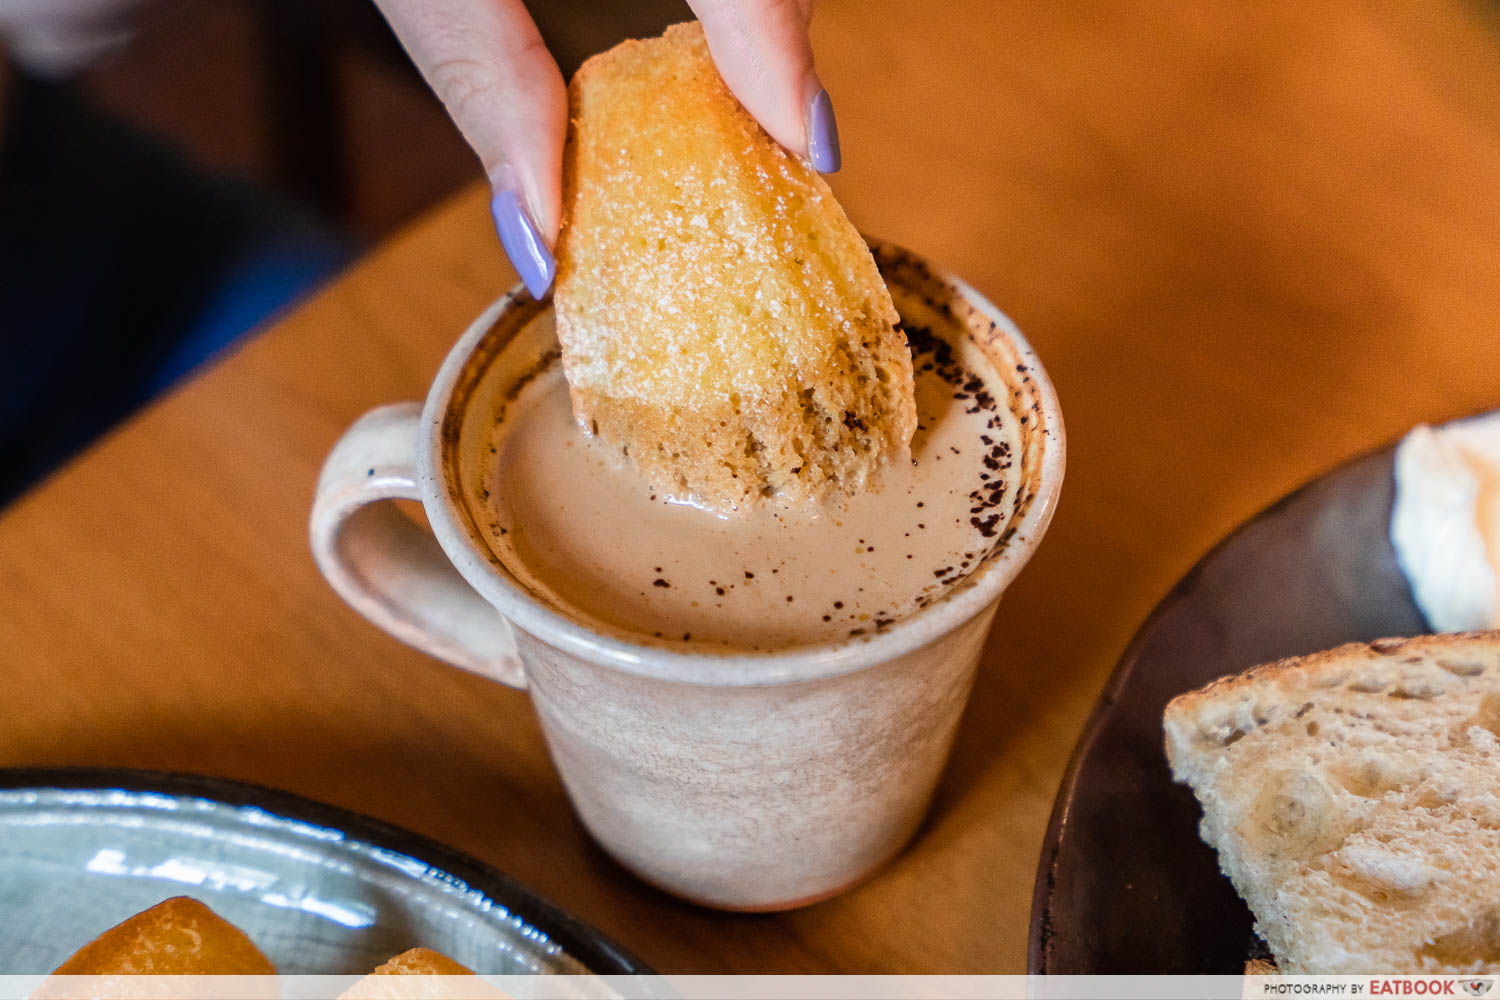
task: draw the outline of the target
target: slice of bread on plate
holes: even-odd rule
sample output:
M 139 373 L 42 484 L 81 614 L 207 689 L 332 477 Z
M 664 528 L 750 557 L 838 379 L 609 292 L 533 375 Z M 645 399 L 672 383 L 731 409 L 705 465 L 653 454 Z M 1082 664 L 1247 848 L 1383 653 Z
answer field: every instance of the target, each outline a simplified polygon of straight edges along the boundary
M 1219 680 L 1170 702 L 1164 715 L 1166 753 L 1175 779 L 1192 787 L 1203 808 L 1201 837 L 1217 850 L 1221 867 L 1248 904 L 1281 972 L 1289 974 L 1458 974 L 1500 971 L 1500 631 L 1363 642 L 1273 663 Z
M 189 897 L 174 896 L 108 929 L 76 952 L 57 969 L 53 975 L 275 975 L 275 967 L 244 933 L 202 903 Z
M 865 490 L 883 462 L 906 455 L 916 422 L 912 364 L 893 302 L 868 248 L 814 168 L 773 141 L 727 89 L 710 56 L 701 26 L 694 22 L 670 27 L 662 38 L 626 42 L 585 62 L 569 86 L 570 122 L 564 157 L 563 217 L 554 300 L 559 338 L 576 420 L 584 430 L 625 453 L 656 491 L 720 510 L 773 499 L 792 507 Z

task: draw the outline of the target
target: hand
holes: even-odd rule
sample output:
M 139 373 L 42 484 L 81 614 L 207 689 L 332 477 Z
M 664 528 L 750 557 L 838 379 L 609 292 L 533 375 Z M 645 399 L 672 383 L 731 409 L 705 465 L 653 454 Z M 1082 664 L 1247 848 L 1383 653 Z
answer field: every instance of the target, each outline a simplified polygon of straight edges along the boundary
M 567 123 L 567 97 L 562 76 L 520 0 L 374 0 L 481 161 L 493 191 L 492 210 L 503 247 L 532 294 L 539 297 L 550 287 L 556 267 L 552 253 L 561 218 L 561 159 Z M 812 0 L 687 0 L 703 24 L 710 50 L 729 88 L 774 139 L 794 153 L 807 155 L 816 169 L 831 173 L 841 166 L 837 133 L 831 105 L 815 74 L 808 34 Z

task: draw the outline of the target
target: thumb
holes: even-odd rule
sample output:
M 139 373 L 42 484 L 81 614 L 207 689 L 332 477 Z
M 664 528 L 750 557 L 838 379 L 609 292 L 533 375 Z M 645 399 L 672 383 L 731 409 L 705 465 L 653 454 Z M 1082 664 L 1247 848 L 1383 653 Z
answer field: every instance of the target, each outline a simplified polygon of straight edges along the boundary
M 837 130 L 830 99 L 816 76 L 808 33 L 812 0 L 688 0 L 701 20 L 714 61 L 730 90 L 776 141 L 792 152 L 807 155 L 815 168 L 824 173 L 837 171 L 841 164 Z

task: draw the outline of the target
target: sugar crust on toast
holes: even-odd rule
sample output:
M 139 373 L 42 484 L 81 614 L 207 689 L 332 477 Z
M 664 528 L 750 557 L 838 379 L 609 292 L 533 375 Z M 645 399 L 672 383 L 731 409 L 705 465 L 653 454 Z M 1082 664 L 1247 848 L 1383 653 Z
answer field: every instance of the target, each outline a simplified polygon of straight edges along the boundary
M 816 171 L 773 141 L 734 98 L 714 67 L 699 23 L 671 26 L 661 38 L 626 42 L 585 62 L 569 86 L 570 124 L 564 159 L 564 209 L 554 301 L 565 370 L 579 426 L 624 452 L 656 490 L 720 509 L 772 499 L 801 506 L 870 487 L 882 462 L 906 456 L 916 420 L 911 357 L 891 298 L 868 249 Z

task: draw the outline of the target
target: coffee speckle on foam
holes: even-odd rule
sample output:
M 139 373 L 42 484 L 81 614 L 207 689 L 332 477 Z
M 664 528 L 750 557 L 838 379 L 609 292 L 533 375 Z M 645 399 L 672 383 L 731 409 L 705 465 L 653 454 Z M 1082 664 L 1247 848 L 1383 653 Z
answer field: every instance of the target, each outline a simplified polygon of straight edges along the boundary
M 1016 418 L 998 406 L 992 392 L 952 346 L 925 326 L 906 326 L 918 374 L 919 418 L 911 470 L 892 470 L 884 491 L 852 500 L 830 515 L 768 510 L 763 518 L 722 519 L 645 491 L 632 471 L 576 434 L 560 370 L 533 375 L 534 390 L 510 397 L 507 408 L 532 407 L 530 419 L 516 424 L 529 429 L 546 412 L 547 434 L 497 432 L 493 503 L 515 527 L 498 553 L 508 565 L 520 564 L 534 593 L 571 615 L 630 637 L 645 637 L 724 650 L 767 649 L 876 634 L 944 596 L 1004 543 L 1014 502 L 1012 444 L 1018 433 Z M 719 570 L 707 583 L 716 598 L 703 605 L 669 581 L 703 569 Z M 924 540 L 916 549 L 876 544 L 896 533 Z M 942 463 L 961 467 L 923 475 L 924 462 Z M 901 523 L 903 512 L 923 512 L 924 521 Z M 555 439 L 566 434 L 580 447 L 557 448 Z M 632 561 L 651 572 L 629 570 Z

